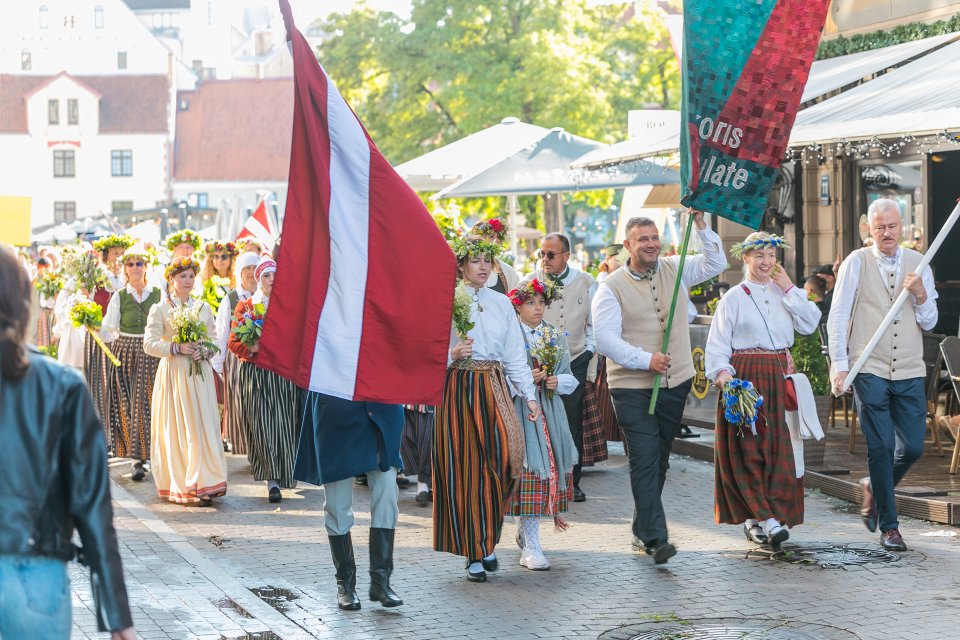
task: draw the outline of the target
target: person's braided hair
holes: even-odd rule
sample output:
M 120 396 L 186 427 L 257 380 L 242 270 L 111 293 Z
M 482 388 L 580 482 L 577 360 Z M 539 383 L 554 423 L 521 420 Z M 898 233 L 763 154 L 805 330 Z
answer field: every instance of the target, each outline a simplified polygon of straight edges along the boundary
M 26 347 L 26 339 L 30 318 L 31 284 L 26 272 L 18 263 L 16 257 L 2 245 L 0 245 L 0 377 L 12 380 L 20 379 L 25 375 L 29 365 Z

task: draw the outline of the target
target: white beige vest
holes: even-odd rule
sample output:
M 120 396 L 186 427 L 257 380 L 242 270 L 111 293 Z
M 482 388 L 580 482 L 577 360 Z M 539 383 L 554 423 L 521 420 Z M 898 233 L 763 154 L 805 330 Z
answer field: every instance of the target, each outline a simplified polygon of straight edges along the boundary
M 590 318 L 590 290 L 594 283 L 593 277 L 581 271 L 577 271 L 573 279 L 562 287 L 562 299 L 554 302 L 545 310 L 543 320 L 567 333 L 567 338 L 571 360 L 575 359 L 586 351 L 586 331 Z M 524 283 L 535 277 L 539 280 L 545 280 L 549 277 L 540 270 L 523 279 Z
M 632 277 L 628 268 L 620 268 L 606 278 L 601 286 L 609 287 L 619 303 L 623 316 L 621 338 L 628 343 L 650 353 L 655 353 L 661 350 L 674 285 L 677 275 L 677 266 L 671 261 L 660 260 L 656 274 L 651 279 L 639 281 Z M 691 353 L 689 329 L 686 310 L 689 298 L 686 287 L 680 287 L 667 354 L 671 356 L 671 364 L 666 375 L 662 377 L 661 385 L 667 388 L 675 387 L 695 376 Z M 607 365 L 607 375 L 610 388 L 652 389 L 656 373 L 651 371 L 627 369 L 608 358 Z
M 848 350 L 850 367 L 856 362 L 901 290 L 905 274 L 915 271 L 923 257 L 919 252 L 902 248 L 900 276 L 892 278 L 885 283 L 871 248 L 858 249 L 861 261 L 860 284 L 851 314 L 851 321 L 848 336 Z M 908 296 L 897 319 L 890 325 L 869 357 L 861 371 L 889 380 L 901 380 L 926 376 L 926 369 L 923 359 L 923 346 L 921 329 L 917 323 L 912 296 Z

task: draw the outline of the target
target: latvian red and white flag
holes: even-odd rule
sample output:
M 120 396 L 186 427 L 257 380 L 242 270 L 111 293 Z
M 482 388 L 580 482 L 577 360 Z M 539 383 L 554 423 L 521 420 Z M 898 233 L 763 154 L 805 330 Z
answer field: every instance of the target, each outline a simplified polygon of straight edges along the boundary
M 252 215 L 249 217 L 241 231 L 237 237 L 237 241 L 246 238 L 251 238 L 261 243 L 267 252 L 272 252 L 278 235 L 274 231 L 272 222 L 266 208 L 265 201 L 261 199 L 260 203 Z
M 422 202 L 386 161 L 315 58 L 313 50 L 294 25 L 288 0 L 279 0 L 294 58 L 294 119 L 287 202 L 277 271 L 257 364 L 314 391 L 348 399 L 392 403 L 440 404 L 451 328 L 452 302 L 456 276 L 455 258 Z

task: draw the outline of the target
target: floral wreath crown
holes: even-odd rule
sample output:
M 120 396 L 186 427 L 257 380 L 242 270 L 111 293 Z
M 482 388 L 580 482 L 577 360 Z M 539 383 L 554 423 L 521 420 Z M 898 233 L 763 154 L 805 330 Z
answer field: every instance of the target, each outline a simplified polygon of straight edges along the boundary
M 782 236 L 772 235 L 765 238 L 756 238 L 752 240 L 745 240 L 731 246 L 730 253 L 733 256 L 739 258 L 749 251 L 767 248 L 784 249 L 789 249 L 790 247 Z
M 206 244 L 204 250 L 206 254 L 209 254 L 219 252 L 226 252 L 231 256 L 235 256 L 239 254 L 238 246 L 233 242 L 211 241 Z
M 115 247 L 119 247 L 125 250 L 133 245 L 134 241 L 131 237 L 126 235 L 113 234 L 94 241 L 92 247 L 99 252 L 103 252 Z
M 493 218 L 489 220 L 477 222 L 472 228 L 471 233 L 487 237 L 494 237 L 498 243 L 504 243 L 507 233 L 507 227 L 505 223 L 498 218 Z
M 121 257 L 121 261 L 124 262 L 131 258 L 142 258 L 148 265 L 152 257 L 149 250 L 141 245 L 134 245 L 127 249 Z
M 485 255 L 494 258 L 502 251 L 501 247 L 497 244 L 476 238 L 475 236 L 469 236 L 465 238 L 461 237 L 454 238 L 449 242 L 450 246 L 459 261 L 470 255 Z
M 516 307 L 518 307 L 524 304 L 536 295 L 541 295 L 547 305 L 557 300 L 562 299 L 562 285 L 549 280 L 542 281 L 535 278 L 530 281 L 522 284 L 510 291 L 507 295 Z
M 194 250 L 198 250 L 201 245 L 201 238 L 196 232 L 190 229 L 183 229 L 171 235 L 167 238 L 166 246 L 169 251 L 173 251 L 178 244 L 189 244 L 193 246 Z
M 178 258 L 170 263 L 166 268 L 163 276 L 168 280 L 178 274 L 189 269 L 193 269 L 196 275 L 199 271 L 199 264 L 191 258 Z

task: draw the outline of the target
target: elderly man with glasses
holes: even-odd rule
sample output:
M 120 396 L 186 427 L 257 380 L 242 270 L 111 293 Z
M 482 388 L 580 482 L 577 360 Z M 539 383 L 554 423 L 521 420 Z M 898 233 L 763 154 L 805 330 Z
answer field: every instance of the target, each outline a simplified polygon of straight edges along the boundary
M 580 461 L 584 456 L 583 433 L 584 392 L 589 364 L 596 350 L 590 309 L 597 284 L 592 276 L 568 264 L 570 256 L 570 243 L 568 237 L 559 233 L 550 233 L 543 238 L 537 257 L 541 259 L 541 268 L 528 275 L 521 281 L 521 285 L 535 278 L 542 281 L 549 279 L 562 285 L 562 298 L 549 306 L 544 313 L 543 320 L 566 332 L 570 351 L 571 371 L 579 383 L 574 392 L 561 396 L 572 435 L 578 451 L 578 463 L 574 466 L 573 475 L 574 484 L 573 493 L 575 502 L 582 502 L 587 499 L 580 487 L 581 469 Z

